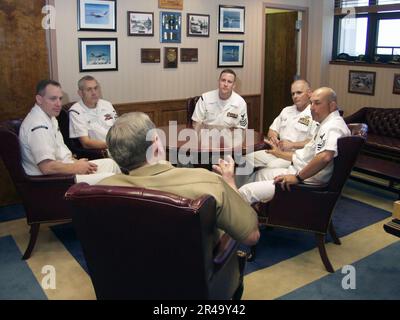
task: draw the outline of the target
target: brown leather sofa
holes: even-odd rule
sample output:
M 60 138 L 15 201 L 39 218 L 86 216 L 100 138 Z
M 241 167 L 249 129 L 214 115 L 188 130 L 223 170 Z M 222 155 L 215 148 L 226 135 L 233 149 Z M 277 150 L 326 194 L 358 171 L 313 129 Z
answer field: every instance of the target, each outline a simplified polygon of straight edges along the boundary
M 354 176 L 351 178 L 358 180 L 374 185 L 382 187 L 389 190 L 400 194 L 400 190 L 397 186 L 400 182 L 400 108 L 382 108 L 364 107 L 355 113 L 345 118 L 346 123 L 362 122 L 368 124 L 368 136 L 365 144 L 355 166 L 355 170 L 363 173 L 388 180 L 388 185 L 384 185 Z

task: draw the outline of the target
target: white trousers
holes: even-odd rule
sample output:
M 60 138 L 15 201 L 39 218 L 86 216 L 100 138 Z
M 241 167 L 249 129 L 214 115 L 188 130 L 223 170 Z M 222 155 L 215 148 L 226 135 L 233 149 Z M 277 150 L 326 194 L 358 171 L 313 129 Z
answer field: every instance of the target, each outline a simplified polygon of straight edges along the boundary
M 121 171 L 119 167 L 115 161 L 111 159 L 107 158 L 104 159 L 102 159 L 90 160 L 90 162 L 94 163 L 98 166 L 97 168 L 97 172 L 92 174 L 78 175 L 78 173 L 75 177 L 75 179 L 76 183 L 83 182 L 85 182 L 89 184 L 89 185 L 93 185 L 97 183 L 105 178 L 116 174 L 121 173 Z
M 275 185 L 273 180 L 276 176 L 284 174 L 295 174 L 296 170 L 291 166 L 288 168 L 278 168 L 274 169 L 266 168 L 260 170 L 256 173 L 255 180 L 256 182 L 246 184 L 241 187 L 239 191 L 242 196 L 248 203 L 252 204 L 256 202 L 267 202 L 271 200 L 274 196 L 275 190 Z
M 258 168 L 258 167 L 277 168 L 287 168 L 290 166 L 291 162 L 280 158 L 278 158 L 273 155 L 268 153 L 264 150 L 260 150 L 253 153 L 247 156 L 246 159 L 252 163 L 253 167 Z

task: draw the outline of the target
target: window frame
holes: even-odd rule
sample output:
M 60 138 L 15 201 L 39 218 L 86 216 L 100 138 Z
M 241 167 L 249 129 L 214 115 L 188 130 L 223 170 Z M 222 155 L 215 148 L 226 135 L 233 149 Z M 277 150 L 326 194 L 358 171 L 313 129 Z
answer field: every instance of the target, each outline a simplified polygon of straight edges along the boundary
M 383 54 L 377 54 L 378 44 L 378 26 L 380 20 L 393 19 L 400 19 L 400 11 L 397 12 L 370 12 L 356 13 L 356 18 L 366 17 L 368 18 L 367 27 L 366 47 L 365 52 L 366 62 L 373 61 L 375 57 L 379 57 L 379 62 L 387 62 L 392 59 L 393 55 Z M 334 32 L 333 37 L 332 60 L 336 60 L 338 55 L 342 52 L 338 52 L 339 46 L 339 41 L 340 31 L 339 29 L 341 20 L 347 16 L 347 14 L 335 14 L 334 19 Z M 369 6 L 376 6 L 377 0 L 369 0 Z M 359 57 L 349 55 L 349 61 L 354 61 Z M 390 5 L 396 7 L 400 10 L 400 4 L 398 5 Z M 335 3 L 335 9 L 346 9 L 346 7 L 342 8 L 337 8 Z

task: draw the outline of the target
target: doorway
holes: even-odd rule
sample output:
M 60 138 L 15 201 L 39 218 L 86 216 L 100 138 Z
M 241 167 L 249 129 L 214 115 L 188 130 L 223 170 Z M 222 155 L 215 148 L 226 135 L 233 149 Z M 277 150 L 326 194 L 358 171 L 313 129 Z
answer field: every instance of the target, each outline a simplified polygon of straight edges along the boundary
M 269 127 L 284 107 L 289 106 L 293 104 L 290 92 L 291 84 L 295 79 L 302 78 L 306 79 L 307 61 L 308 8 L 290 6 L 279 6 L 268 4 L 264 4 L 263 52 L 262 99 L 263 106 L 261 118 L 262 120 L 262 131 L 266 133 Z

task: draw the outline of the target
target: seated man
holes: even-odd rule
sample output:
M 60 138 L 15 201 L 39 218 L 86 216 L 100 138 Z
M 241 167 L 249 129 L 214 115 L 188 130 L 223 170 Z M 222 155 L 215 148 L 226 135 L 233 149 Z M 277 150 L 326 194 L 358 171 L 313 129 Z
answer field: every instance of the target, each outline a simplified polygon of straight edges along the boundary
M 94 77 L 90 76 L 85 76 L 78 81 L 78 93 L 81 98 L 81 100 L 73 105 L 69 110 L 69 132 L 70 138 L 78 138 L 84 148 L 91 149 L 106 149 L 105 137 L 110 127 L 114 124 L 117 114 L 111 103 L 100 98 L 100 85 Z
M 168 192 L 191 199 L 195 199 L 205 194 L 212 195 L 216 199 L 217 213 L 217 227 L 223 230 L 236 240 L 248 245 L 254 245 L 259 239 L 257 216 L 255 212 L 242 198 L 237 191 L 233 189 L 219 176 L 204 169 L 176 168 L 166 161 L 161 161 L 165 156 L 162 144 L 155 130 L 155 126 L 146 114 L 139 112 L 133 112 L 120 116 L 107 134 L 106 142 L 111 156 L 127 174 L 121 174 L 112 176 L 100 181 L 100 185 L 141 187 Z M 215 232 L 215 244 L 218 240 L 219 233 Z
M 291 87 L 291 93 L 294 105 L 285 107 L 271 125 L 268 132 L 268 140 L 275 146 L 284 151 L 292 151 L 303 148 L 311 139 L 316 129 L 317 123 L 312 120 L 310 105 L 311 88 L 308 82 L 304 80 L 295 80 Z M 290 161 L 276 157 L 272 154 L 263 150 L 254 153 L 254 167 L 285 168 L 290 166 Z M 251 159 L 250 155 L 247 159 Z
M 311 97 L 311 111 L 313 119 L 320 123 L 318 131 L 313 138 L 303 149 L 299 149 L 294 152 L 290 152 L 282 151 L 271 143 L 272 150 L 267 151 L 275 156 L 292 162 L 292 165 L 287 168 L 265 168 L 256 173 L 256 182 L 247 184 L 241 187 L 239 191 L 249 204 L 261 201 L 265 202 L 269 201 L 273 198 L 275 191 L 275 184 L 279 183 L 284 188 L 290 190 L 290 185 L 296 184 L 303 181 L 312 184 L 323 184 L 328 182 L 333 172 L 333 160 L 337 155 L 337 140 L 342 137 L 350 135 L 350 131 L 337 110 L 336 94 L 332 89 L 323 87 L 314 91 Z M 216 166 L 215 170 L 221 174 L 230 185 L 234 185 L 233 164 L 222 162 L 220 166 Z
M 192 116 L 193 123 L 193 127 L 197 128 L 203 125 L 210 126 L 230 128 L 240 128 L 244 129 L 248 127 L 247 105 L 243 98 L 232 90 L 235 88 L 236 75 L 234 71 L 229 69 L 225 69 L 220 73 L 219 82 L 219 89 L 202 94 L 197 103 Z
M 89 162 L 86 158 L 77 160 L 72 157 L 72 154 L 65 144 L 61 135 L 56 117 L 60 113 L 62 106 L 62 91 L 59 83 L 52 80 L 43 80 L 38 83 L 36 93 L 36 103 L 22 123 L 20 128 L 19 137 L 21 145 L 22 161 L 23 167 L 27 175 L 68 174 L 77 174 L 76 178 L 77 182 L 85 181 L 92 184 L 107 176 L 120 172 L 119 168 L 113 160 L 109 159 L 101 159 Z

